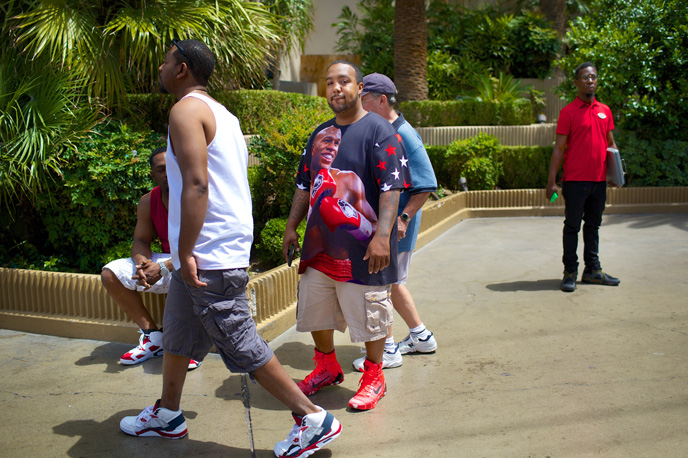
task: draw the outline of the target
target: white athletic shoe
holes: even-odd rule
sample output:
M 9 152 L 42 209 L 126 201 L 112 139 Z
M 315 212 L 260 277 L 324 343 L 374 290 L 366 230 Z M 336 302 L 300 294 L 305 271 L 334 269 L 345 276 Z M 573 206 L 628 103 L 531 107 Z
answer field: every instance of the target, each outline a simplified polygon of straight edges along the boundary
M 403 355 L 411 353 L 434 353 L 438 348 L 436 340 L 431 332 L 425 339 L 420 339 L 416 333 L 410 333 L 407 337 L 398 344 L 399 352 Z
M 159 407 L 159 399 L 154 406 L 148 406 L 137 416 L 132 416 L 124 417 L 120 423 L 120 429 L 125 433 L 133 436 L 142 437 L 160 437 L 170 439 L 179 439 L 185 436 L 188 432 L 186 422 L 181 410 L 175 412 L 165 408 Z
M 124 365 L 131 365 L 138 364 L 145 361 L 150 358 L 162 356 L 163 352 L 162 341 L 162 332 L 158 331 L 154 331 L 147 334 L 142 333 L 139 341 L 139 345 L 121 356 L 120 363 Z
M 292 414 L 295 421 L 293 428 L 289 433 L 286 440 L 277 442 L 273 450 L 276 457 L 281 458 L 304 458 L 309 456 L 322 447 L 338 437 L 343 429 L 337 419 L 328 412 L 324 411 L 324 416 L 319 413 L 307 415 L 303 417 Z
M 388 351 L 386 346 L 383 355 L 383 369 L 397 367 L 401 366 L 403 362 L 401 353 L 400 353 L 398 345 L 395 344 L 394 351 Z M 364 362 L 366 358 L 365 356 L 353 361 L 353 366 L 357 371 L 363 372 Z M 365 352 L 365 348 L 364 346 L 363 352 Z

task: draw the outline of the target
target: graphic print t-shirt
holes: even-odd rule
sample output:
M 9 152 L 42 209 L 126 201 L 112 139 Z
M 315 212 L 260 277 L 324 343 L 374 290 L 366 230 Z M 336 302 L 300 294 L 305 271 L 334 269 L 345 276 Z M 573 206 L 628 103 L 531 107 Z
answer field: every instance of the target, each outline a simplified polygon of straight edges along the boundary
M 411 176 L 405 151 L 400 137 L 389 122 L 377 114 L 369 113 L 355 123 L 344 126 L 336 125 L 334 118 L 319 126 L 312 134 L 302 156 L 295 182 L 298 188 L 309 192 L 310 200 L 306 232 L 302 246 L 299 274 L 304 273 L 307 267 L 315 268 L 337 281 L 346 281 L 368 285 L 387 285 L 397 281 L 397 228 L 395 223 L 390 238 L 390 265 L 376 274 L 368 274 L 369 260 L 363 260 L 368 246 L 376 230 L 379 211 L 379 200 L 381 193 L 396 189 L 404 190 L 412 186 Z

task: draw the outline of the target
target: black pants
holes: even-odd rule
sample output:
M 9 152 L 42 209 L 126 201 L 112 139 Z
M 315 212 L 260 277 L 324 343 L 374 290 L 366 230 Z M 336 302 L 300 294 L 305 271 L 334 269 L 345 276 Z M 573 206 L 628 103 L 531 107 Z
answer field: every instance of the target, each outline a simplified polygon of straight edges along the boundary
M 578 234 L 583 220 L 584 261 L 586 270 L 596 270 L 601 268 L 598 256 L 599 244 L 599 231 L 606 200 L 606 182 L 576 181 L 564 181 L 562 187 L 562 194 L 565 200 L 565 217 L 563 233 L 563 263 L 566 272 L 578 272 L 578 258 L 577 254 Z

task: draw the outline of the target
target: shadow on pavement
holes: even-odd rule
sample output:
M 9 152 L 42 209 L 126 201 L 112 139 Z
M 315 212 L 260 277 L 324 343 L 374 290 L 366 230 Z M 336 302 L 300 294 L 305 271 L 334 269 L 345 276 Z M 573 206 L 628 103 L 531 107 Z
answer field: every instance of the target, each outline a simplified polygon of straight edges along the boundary
M 490 284 L 486 285 L 486 288 L 492 291 L 499 292 L 505 292 L 528 291 L 532 292 L 541 291 L 549 291 L 558 290 L 562 279 L 542 279 L 544 280 L 526 281 L 521 281 L 500 283 Z

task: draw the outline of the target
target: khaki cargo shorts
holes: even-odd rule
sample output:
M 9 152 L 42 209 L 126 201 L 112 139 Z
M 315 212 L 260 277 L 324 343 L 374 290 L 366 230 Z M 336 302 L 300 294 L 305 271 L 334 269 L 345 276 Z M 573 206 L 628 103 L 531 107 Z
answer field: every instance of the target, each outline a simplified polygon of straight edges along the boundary
M 334 329 L 343 332 L 348 328 L 352 342 L 357 343 L 373 341 L 385 338 L 389 327 L 393 322 L 393 308 L 391 298 L 391 285 L 361 285 L 348 282 L 338 282 L 309 266 L 299 280 L 297 311 L 297 331 L 306 332 Z

